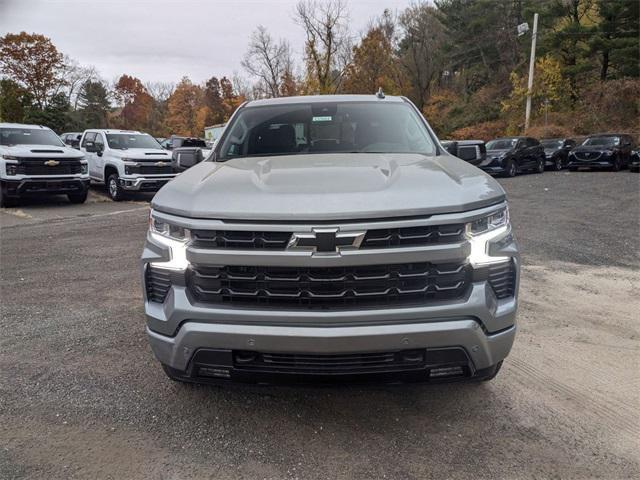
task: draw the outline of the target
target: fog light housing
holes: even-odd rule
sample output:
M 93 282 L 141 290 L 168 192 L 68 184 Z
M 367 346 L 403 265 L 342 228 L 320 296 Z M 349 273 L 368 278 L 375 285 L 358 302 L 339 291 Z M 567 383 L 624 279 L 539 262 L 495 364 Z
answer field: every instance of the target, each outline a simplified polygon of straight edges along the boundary
M 17 164 L 6 164 L 6 174 L 9 176 L 13 176 L 17 174 L 18 166 Z
M 87 174 L 88 172 L 88 164 L 84 163 L 82 164 L 81 165 L 81 174 Z

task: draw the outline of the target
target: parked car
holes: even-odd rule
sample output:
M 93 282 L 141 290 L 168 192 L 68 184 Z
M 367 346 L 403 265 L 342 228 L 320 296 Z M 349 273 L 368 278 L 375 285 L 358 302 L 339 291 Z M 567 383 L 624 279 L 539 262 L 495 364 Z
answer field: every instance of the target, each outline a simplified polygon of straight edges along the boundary
M 634 151 L 633 149 L 630 159 L 629 166 L 629 170 L 631 171 L 640 172 L 640 149 L 635 149 Z
M 568 160 L 568 155 L 572 148 L 576 147 L 576 140 L 569 138 L 550 138 L 546 139 L 541 139 L 540 142 L 544 149 L 546 160 L 546 166 L 550 167 L 558 172 L 567 166 Z
M 502 174 L 509 177 L 513 177 L 525 171 L 532 171 L 536 173 L 543 173 L 545 168 L 546 158 L 544 148 L 537 139 L 529 137 L 508 137 L 491 140 L 486 144 L 487 154 L 487 160 L 478 167 L 490 174 Z
M 157 141 L 151 136 L 145 133 L 134 131 L 106 129 L 94 129 L 85 131 L 81 140 L 80 149 L 85 152 L 89 165 L 89 172 L 92 180 L 106 184 L 108 195 L 114 200 L 119 201 L 125 199 L 129 194 L 140 191 L 156 191 L 169 181 L 174 178 L 176 174 L 172 167 L 170 154 L 161 148 Z
M 82 154 L 74 149 L 66 147 L 59 137 L 49 128 L 37 125 L 0 123 L 0 206 L 8 206 L 15 205 L 21 197 L 39 194 L 66 194 L 71 203 L 85 203 L 90 182 L 87 163 Z
M 60 137 L 65 144 L 75 149 L 79 149 L 80 140 L 82 136 L 82 132 L 68 132 L 60 135 Z
M 180 138 L 179 142 L 174 143 L 180 146 L 172 148 L 172 166 L 176 172 L 181 172 L 204 160 L 211 152 L 211 148 L 205 140 L 197 138 Z
M 486 158 L 486 149 L 485 142 L 481 140 L 446 140 L 440 142 L 450 154 L 477 166 L 481 164 Z
M 631 136 L 626 134 L 598 134 L 587 137 L 582 144 L 571 151 L 568 158 L 568 166 L 570 170 L 575 171 L 581 168 L 594 168 L 598 169 L 605 168 L 610 168 L 617 171 L 625 167 L 629 164 L 632 150 L 633 150 L 633 140 Z
M 517 244 L 511 230 L 504 189 L 491 177 L 445 151 L 416 107 L 407 98 L 378 95 L 292 97 L 250 101 L 237 109 L 209 158 L 184 172 L 158 192 L 153 200 L 149 229 L 141 260 L 147 331 L 152 350 L 170 378 L 184 382 L 277 381 L 284 379 L 415 381 L 490 379 L 496 375 L 514 340 L 520 263 Z

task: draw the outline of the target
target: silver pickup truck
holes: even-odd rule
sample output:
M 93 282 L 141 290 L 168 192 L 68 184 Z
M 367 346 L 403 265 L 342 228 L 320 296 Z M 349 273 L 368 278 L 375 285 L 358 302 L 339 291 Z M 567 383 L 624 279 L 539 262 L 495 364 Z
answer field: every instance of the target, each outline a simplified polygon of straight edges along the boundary
M 520 260 L 503 189 L 494 179 L 473 166 L 448 154 L 416 107 L 407 98 L 373 95 L 292 97 L 247 102 L 237 110 L 209 158 L 186 171 L 161 189 L 153 199 L 149 229 L 141 261 L 147 330 L 153 352 L 171 379 L 189 382 L 250 382 L 368 380 L 387 382 L 418 381 L 488 380 L 495 376 L 514 343 Z

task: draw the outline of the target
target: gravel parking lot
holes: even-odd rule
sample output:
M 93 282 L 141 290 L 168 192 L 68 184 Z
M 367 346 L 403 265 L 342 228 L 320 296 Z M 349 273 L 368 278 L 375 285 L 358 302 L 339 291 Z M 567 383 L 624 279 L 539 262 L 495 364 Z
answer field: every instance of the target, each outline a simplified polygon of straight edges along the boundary
M 500 180 L 510 196 L 512 219 L 524 254 L 518 334 L 513 351 L 497 379 L 486 384 L 343 387 L 190 387 L 169 382 L 152 356 L 145 337 L 138 263 L 146 227 L 148 197 L 133 202 L 113 203 L 96 190 L 87 205 L 35 202 L 0 211 L 0 328 L 0 478 L 274 478 L 638 478 L 640 474 L 639 414 L 640 408 L 639 285 L 640 175 L 626 172 L 552 172 Z

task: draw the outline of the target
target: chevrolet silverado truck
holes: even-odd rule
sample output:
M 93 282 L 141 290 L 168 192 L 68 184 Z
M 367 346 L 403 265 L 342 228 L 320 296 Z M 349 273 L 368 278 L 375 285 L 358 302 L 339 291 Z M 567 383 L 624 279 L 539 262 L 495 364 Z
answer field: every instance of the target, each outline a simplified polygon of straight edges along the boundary
M 141 260 L 147 332 L 153 352 L 171 379 L 184 382 L 251 382 L 369 380 L 385 382 L 487 380 L 496 376 L 515 338 L 520 258 L 510 223 L 505 192 L 495 180 L 471 164 L 447 154 L 423 116 L 407 98 L 377 95 L 295 97 L 249 101 L 237 109 L 209 158 L 187 170 L 155 194 L 150 212 L 149 227 Z
M 71 203 L 82 203 L 86 201 L 89 185 L 88 165 L 83 155 L 77 150 L 66 147 L 59 137 L 49 128 L 37 125 L 0 123 L 0 206 L 14 206 L 21 197 L 48 194 L 66 194 Z
M 135 192 L 154 192 L 174 178 L 176 174 L 171 163 L 171 154 L 162 148 L 155 138 L 148 134 L 136 131 L 105 129 L 92 129 L 85 131 L 80 141 L 80 150 L 85 153 L 89 164 L 89 173 L 92 180 L 104 184 L 111 199 L 115 201 L 120 201 L 125 199 Z

